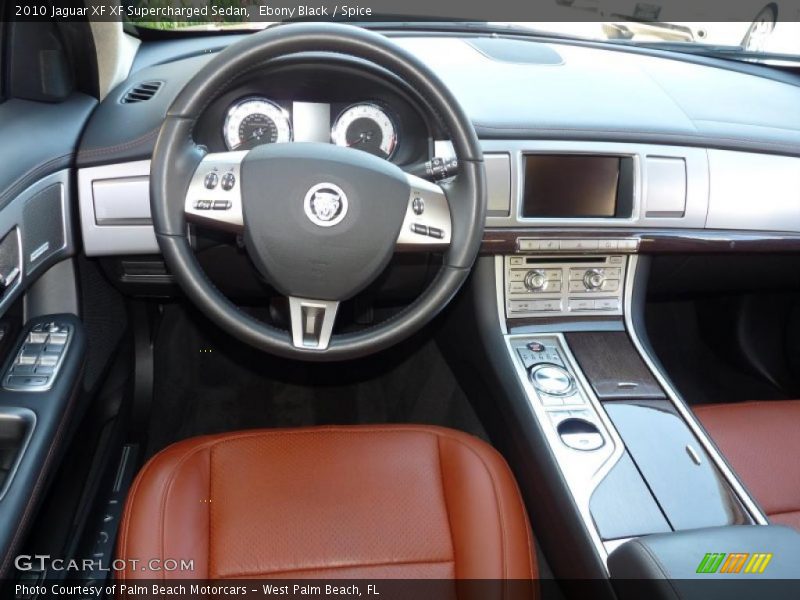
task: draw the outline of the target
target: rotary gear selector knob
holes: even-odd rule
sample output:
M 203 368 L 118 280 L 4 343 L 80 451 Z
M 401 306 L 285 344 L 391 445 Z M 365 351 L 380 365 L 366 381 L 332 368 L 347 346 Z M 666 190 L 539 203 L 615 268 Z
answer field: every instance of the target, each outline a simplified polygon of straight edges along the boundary
M 531 291 L 540 291 L 545 287 L 547 280 L 545 272 L 537 269 L 538 270 L 532 270 L 527 273 L 524 280 L 524 284 L 527 289 Z
M 542 364 L 532 368 L 530 372 L 530 379 L 535 388 L 539 391 L 552 396 L 565 396 L 570 394 L 574 389 L 574 380 L 567 370 L 559 366 L 552 364 Z

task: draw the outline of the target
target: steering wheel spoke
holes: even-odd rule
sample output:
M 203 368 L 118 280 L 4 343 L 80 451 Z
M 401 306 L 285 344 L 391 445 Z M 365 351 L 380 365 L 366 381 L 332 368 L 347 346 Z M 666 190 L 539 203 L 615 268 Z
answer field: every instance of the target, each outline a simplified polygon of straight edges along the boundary
M 411 189 L 404 219 L 396 244 L 396 249 L 402 252 L 436 250 L 444 250 L 451 244 L 452 224 L 449 204 L 445 192 L 441 186 L 411 174 L 405 174 Z
M 305 350 L 326 350 L 329 344 L 339 305 L 339 301 L 317 300 L 289 296 L 289 301 L 292 341 L 293 345 L 297 348 Z
M 241 163 L 249 151 L 236 151 L 234 152 L 209 153 L 201 161 L 192 177 L 185 199 L 184 211 L 187 221 L 218 229 L 241 233 L 244 229 L 241 186 Z

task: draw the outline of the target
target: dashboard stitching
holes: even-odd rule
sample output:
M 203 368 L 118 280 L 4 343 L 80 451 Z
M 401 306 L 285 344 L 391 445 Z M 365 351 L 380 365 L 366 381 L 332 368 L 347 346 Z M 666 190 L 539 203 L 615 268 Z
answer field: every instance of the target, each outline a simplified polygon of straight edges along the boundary
M 88 150 L 83 150 L 78 153 L 80 157 L 89 156 L 95 156 L 127 149 L 136 146 L 157 136 L 161 129 L 161 123 L 158 126 L 147 133 L 143 135 L 123 143 L 111 146 Z

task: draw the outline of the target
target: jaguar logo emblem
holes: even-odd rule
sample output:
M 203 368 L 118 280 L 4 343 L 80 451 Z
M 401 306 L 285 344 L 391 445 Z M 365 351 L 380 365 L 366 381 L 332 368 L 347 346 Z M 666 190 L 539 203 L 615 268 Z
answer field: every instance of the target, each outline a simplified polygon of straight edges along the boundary
M 341 188 L 332 183 L 319 183 L 310 188 L 304 198 L 304 210 L 306 215 L 314 224 L 324 227 L 330 227 L 342 222 L 348 210 L 347 196 Z

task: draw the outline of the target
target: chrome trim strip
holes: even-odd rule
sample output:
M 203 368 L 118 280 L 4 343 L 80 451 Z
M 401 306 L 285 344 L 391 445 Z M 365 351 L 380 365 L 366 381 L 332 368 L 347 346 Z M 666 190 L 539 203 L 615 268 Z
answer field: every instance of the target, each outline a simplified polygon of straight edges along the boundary
M 500 325 L 501 331 L 504 335 L 508 334 L 507 323 L 505 313 L 505 285 L 504 281 L 505 277 L 504 268 L 504 256 L 499 254 L 494 256 L 495 282 L 496 302 L 498 319 Z
M 767 518 L 726 463 L 724 459 L 698 423 L 693 413 L 657 367 L 639 338 L 633 322 L 632 312 L 633 306 L 633 289 L 638 260 L 637 256 L 630 256 L 624 296 L 624 317 L 626 328 L 636 349 L 656 379 L 662 387 L 675 408 L 682 417 L 703 447 L 755 521 L 759 524 L 764 525 L 768 524 Z

